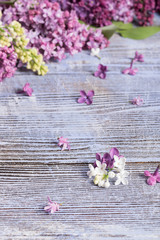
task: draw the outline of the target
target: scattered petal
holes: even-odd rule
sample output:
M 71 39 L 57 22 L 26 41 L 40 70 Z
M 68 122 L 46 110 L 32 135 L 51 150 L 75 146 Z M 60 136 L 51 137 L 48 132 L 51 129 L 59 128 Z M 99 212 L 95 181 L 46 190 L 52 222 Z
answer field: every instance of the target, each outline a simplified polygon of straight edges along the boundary
M 57 140 L 59 140 L 58 145 L 59 146 L 60 146 L 62 151 L 63 151 L 68 148 L 68 150 L 70 150 L 70 146 L 67 138 L 61 137 Z
M 139 106 L 143 104 L 143 99 L 138 96 L 139 97 L 137 97 L 132 100 L 132 104 L 135 105 Z
M 160 165 L 158 165 L 158 166 L 153 174 L 152 175 L 149 171 L 145 171 L 144 174 L 144 175 L 148 177 L 147 181 L 148 185 L 154 185 L 157 183 L 155 182 L 160 182 L 160 175 L 159 171 Z
M 78 103 L 86 103 L 87 105 L 91 105 L 93 102 L 94 91 L 92 90 L 88 91 L 87 95 L 86 92 L 83 90 L 81 90 L 80 93 L 81 97 L 78 99 Z
M 23 88 L 23 90 L 28 96 L 32 96 L 33 90 L 30 86 L 29 82 L 28 84 L 27 82 Z
M 57 211 L 59 211 L 59 207 L 60 205 L 58 203 L 54 202 L 53 203 L 49 197 L 48 198 L 48 205 L 44 207 L 44 210 L 47 212 L 52 214 L 56 212 Z

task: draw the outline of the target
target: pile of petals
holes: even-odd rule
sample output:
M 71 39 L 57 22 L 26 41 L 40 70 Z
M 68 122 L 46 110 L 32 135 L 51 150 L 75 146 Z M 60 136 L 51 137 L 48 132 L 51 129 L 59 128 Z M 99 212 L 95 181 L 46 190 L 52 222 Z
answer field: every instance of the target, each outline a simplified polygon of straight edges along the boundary
M 83 49 L 101 48 L 100 49 L 107 47 L 109 43 L 106 38 L 102 34 L 100 29 L 95 31 L 92 29 L 88 30 L 88 27 L 83 24 L 79 24 L 78 18 L 75 11 L 70 12 L 66 10 L 62 11 L 59 4 L 57 2 L 50 2 L 47 0 L 17 0 L 13 6 L 5 7 L 2 10 L 2 21 L 7 24 L 14 20 L 19 21 L 27 31 L 27 35 L 30 40 L 29 47 L 36 47 L 39 51 L 44 57 L 45 61 L 49 60 L 52 56 L 55 59 L 62 60 L 65 56 L 66 51 L 72 55 L 79 52 Z
M 154 13 L 155 11 L 160 9 L 160 2 L 156 0 L 120 0 L 122 1 L 116 0 L 98 0 L 100 1 L 94 0 L 57 0 L 60 2 L 62 9 L 66 9 L 70 11 L 75 10 L 77 14 L 80 19 L 88 24 L 101 27 L 106 25 L 110 25 L 112 20 L 117 21 L 122 21 L 125 23 L 131 22 L 135 19 L 136 19 L 139 25 L 152 25 L 153 23 L 153 19 Z M 56 0 L 49 0 L 53 2 L 58 1 Z
M 10 47 L 5 46 L 4 47 L 0 47 L 0 81 L 1 81 L 6 78 L 9 78 L 13 76 L 16 70 L 17 56 L 17 55 L 14 50 L 13 46 L 9 48 Z
M 90 169 L 87 173 L 87 174 L 89 177 L 90 178 L 94 177 L 93 181 L 95 185 L 99 185 L 97 186 L 102 187 L 108 188 L 110 185 L 110 179 L 115 178 L 116 178 L 115 185 L 119 185 L 121 183 L 125 185 L 129 184 L 128 183 L 128 179 L 127 178 L 129 174 L 125 169 L 126 158 L 122 156 L 121 157 L 117 148 L 112 148 L 110 151 L 110 153 L 105 153 L 103 156 L 103 158 L 98 152 L 96 155 L 96 162 L 92 165 L 93 164 L 89 164 L 89 169 Z
M 20 60 L 22 64 L 26 64 L 27 68 L 32 70 L 32 71 L 36 72 L 40 75 L 43 75 L 47 73 L 48 69 L 43 60 L 43 55 L 39 54 L 36 48 L 28 48 L 27 46 L 30 40 L 26 37 L 24 28 L 22 27 L 20 23 L 16 21 L 13 21 L 9 24 L 5 24 L 5 25 L 0 22 L 0 47 L 1 65 L 0 80 L 1 82 L 4 78 L 13 76 L 14 73 L 16 69 L 15 67 L 18 62 L 16 60 Z

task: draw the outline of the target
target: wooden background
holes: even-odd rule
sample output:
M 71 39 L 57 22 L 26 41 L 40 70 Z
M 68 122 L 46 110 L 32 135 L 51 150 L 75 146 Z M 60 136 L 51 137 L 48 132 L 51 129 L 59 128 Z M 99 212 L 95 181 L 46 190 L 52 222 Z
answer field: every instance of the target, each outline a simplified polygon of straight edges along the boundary
M 154 171 L 160 159 L 160 33 L 145 40 L 138 41 L 120 38 L 117 34 L 112 37 L 110 47 L 101 52 L 101 61 L 85 52 L 78 54 L 73 57 L 69 56 L 62 62 L 49 64 L 49 73 L 43 77 L 37 76 L 30 72 L 18 71 L 14 78 L 6 79 L 0 86 L 0 220 L 0 239 L 7 240 L 15 239 L 58 240 L 99 240 L 103 239 L 144 240 L 160 239 L 160 183 L 152 187 L 146 184 L 146 179 L 143 174 L 144 170 Z M 127 168 L 130 172 L 129 186 L 117 186 L 113 185 L 108 189 L 99 188 L 93 184 L 86 174 L 88 170 L 88 163 L 94 163 L 96 152 L 104 153 L 112 147 L 117 147 L 127 159 Z M 134 64 L 139 70 L 136 76 L 121 75 L 121 70 L 129 66 L 130 58 L 134 56 L 136 50 L 144 55 L 145 62 Z M 76 103 L 80 89 L 95 91 L 94 103 L 90 106 Z M 53 200 L 63 204 L 58 212 L 53 215 L 46 214 L 43 209 L 47 202 L 47 195 Z M 105 80 L 93 77 L 93 73 L 100 62 L 108 66 L 109 71 Z M 61 136 L 68 137 L 71 144 L 71 151 L 60 152 L 56 139 Z M 15 93 L 28 81 L 34 90 L 34 96 L 28 97 Z M 128 102 L 138 95 L 144 99 L 144 105 L 139 107 L 133 105 Z

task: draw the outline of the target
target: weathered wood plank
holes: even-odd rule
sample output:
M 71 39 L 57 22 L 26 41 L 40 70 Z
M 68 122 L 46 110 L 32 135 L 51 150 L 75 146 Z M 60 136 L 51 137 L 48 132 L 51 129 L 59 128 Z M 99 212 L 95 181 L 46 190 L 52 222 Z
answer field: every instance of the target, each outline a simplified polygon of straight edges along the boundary
M 160 33 L 150 38 L 142 41 L 136 41 L 122 38 L 116 35 L 111 40 L 110 47 L 101 51 L 101 62 L 108 66 L 109 70 L 106 81 L 96 78 L 92 75 L 100 62 L 98 59 L 90 56 L 88 50 L 72 57 L 68 57 L 60 63 L 49 63 L 49 73 L 43 77 L 39 77 L 28 71 L 18 71 L 14 78 L 6 79 L 0 86 L 0 193 L 0 211 L 1 219 L 0 224 L 1 236 L 2 240 L 19 239 L 45 239 L 90 240 L 115 239 L 132 240 L 160 239 L 159 228 L 160 217 L 159 190 L 159 184 L 153 187 L 148 186 L 143 175 L 144 170 L 149 169 L 153 171 L 159 162 L 160 150 L 160 69 L 158 53 L 160 49 Z M 88 168 L 87 163 L 95 161 L 95 152 L 104 153 L 114 146 L 118 147 L 121 153 L 127 157 L 127 167 L 131 174 L 128 186 L 112 186 L 108 189 L 102 189 L 93 185 L 86 175 Z M 145 63 L 135 63 L 139 70 L 136 76 L 125 76 L 119 73 L 129 65 L 132 55 L 137 50 L 145 55 Z M 94 105 L 89 106 L 76 104 L 80 89 L 88 90 L 95 89 Z M 62 204 L 61 211 L 52 216 L 45 214 L 43 210 L 47 195 Z M 71 143 L 71 151 L 61 152 L 57 145 L 57 137 L 62 136 L 68 137 Z M 17 89 L 22 88 L 26 81 L 30 83 L 34 90 L 34 97 L 28 97 L 16 94 Z M 139 95 L 144 98 L 145 104 L 139 108 L 129 104 L 130 100 Z
M 99 188 L 91 183 L 86 174 L 88 167 L 86 164 L 44 164 L 37 165 L 31 164 L 7 165 L 0 165 L 0 189 L 1 193 L 0 210 L 1 217 L 0 228 L 2 232 L 4 226 L 7 226 L 4 236 L 4 240 L 6 235 L 14 237 L 23 237 L 28 236 L 28 239 L 33 239 L 37 236 L 43 238 L 43 234 L 48 240 L 52 236 L 58 239 L 65 239 L 67 234 L 69 240 L 76 236 L 80 239 L 93 239 L 98 236 L 102 239 L 106 237 L 112 238 L 117 236 L 121 239 L 149 239 L 152 233 L 152 239 L 159 237 L 160 208 L 159 201 L 160 195 L 158 183 L 155 187 L 148 186 L 145 182 L 145 178 L 143 175 L 144 170 L 149 169 L 153 172 L 157 164 L 127 163 L 127 168 L 130 172 L 129 182 L 129 186 L 112 186 L 108 189 Z M 43 212 L 43 209 L 48 195 L 58 202 L 63 204 L 60 211 L 51 216 Z M 93 238 L 89 238 L 92 231 Z

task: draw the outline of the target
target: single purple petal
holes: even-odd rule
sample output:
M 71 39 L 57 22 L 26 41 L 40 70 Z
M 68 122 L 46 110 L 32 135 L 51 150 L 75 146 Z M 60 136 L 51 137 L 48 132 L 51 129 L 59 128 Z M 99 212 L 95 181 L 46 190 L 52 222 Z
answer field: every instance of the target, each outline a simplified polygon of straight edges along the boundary
M 145 176 L 149 176 L 149 177 L 153 175 L 148 171 L 145 171 L 144 174 Z
M 100 161 L 102 160 L 101 155 L 102 154 L 96 153 L 96 159 Z
M 92 97 L 93 97 L 95 93 L 94 94 L 94 90 L 90 90 L 89 92 L 88 90 L 87 96 Z
M 81 97 L 78 99 L 78 103 L 85 103 L 86 101 L 87 100 L 83 97 Z
M 82 97 L 87 97 L 87 95 L 85 91 L 83 89 L 82 91 L 81 89 L 80 94 Z
M 99 77 L 100 72 L 98 71 L 97 70 L 94 74 L 95 77 Z
M 132 69 L 130 69 L 129 74 L 131 75 L 135 75 L 138 71 L 138 69 L 136 68 Z
M 119 157 L 119 152 L 117 148 L 111 148 L 110 153 L 111 158 L 113 159 L 115 154 L 117 156 Z
M 98 65 L 98 70 L 102 71 L 103 67 L 103 65 L 101 64 Z
M 105 153 L 103 156 L 103 159 L 105 159 L 105 161 L 110 161 L 111 159 L 111 157 L 109 153 Z
M 147 183 L 150 185 L 155 185 L 156 183 L 156 178 L 152 176 L 147 179 Z
M 101 72 L 99 76 L 101 79 L 105 79 L 106 77 L 106 73 L 102 72 Z
M 87 100 L 85 101 L 87 105 L 91 105 L 93 101 L 91 100 L 93 99 L 87 98 L 89 99 L 85 99 Z
M 127 68 L 123 70 L 122 73 L 124 74 L 128 74 L 130 72 L 130 68 Z

